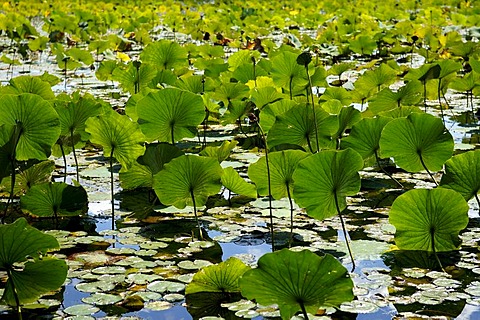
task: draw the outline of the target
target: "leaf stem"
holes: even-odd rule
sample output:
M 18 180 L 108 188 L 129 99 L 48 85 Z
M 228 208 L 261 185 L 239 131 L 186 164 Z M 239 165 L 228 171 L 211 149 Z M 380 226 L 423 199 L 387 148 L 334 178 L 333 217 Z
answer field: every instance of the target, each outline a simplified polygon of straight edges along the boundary
M 313 116 L 314 125 L 316 144 L 316 152 L 319 152 L 319 147 L 318 130 L 317 125 L 315 108 L 314 97 L 312 86 L 311 78 L 308 71 L 308 64 L 305 64 L 305 68 L 308 80 L 308 86 L 311 94 L 310 94 L 312 106 Z M 308 95 L 307 98 L 308 100 Z
M 444 117 L 443 108 L 441 102 L 441 82 L 442 78 L 439 78 L 438 81 L 439 81 L 438 83 L 437 92 L 438 100 L 440 107 L 442 119 L 444 125 L 445 127 L 445 121 Z
M 305 320 L 309 320 L 309 318 L 304 304 L 303 300 L 299 299 L 297 302 L 299 303 L 301 309 L 304 316 Z
M 62 155 L 62 156 L 64 163 L 64 183 L 66 182 L 67 172 L 67 162 L 65 152 L 63 147 L 63 143 L 61 141 L 59 144 Z
M 115 218 L 114 209 L 114 190 L 113 181 L 114 177 L 113 172 L 113 158 L 114 148 L 112 145 L 110 156 L 110 178 L 111 200 L 112 220 L 111 228 L 113 231 L 115 226 L 114 222 Z
M 399 187 L 403 189 L 404 187 L 401 183 L 383 168 L 380 162 L 380 159 L 378 155 L 378 151 L 376 149 L 374 152 L 376 161 L 378 166 L 382 171 L 383 172 L 395 182 Z
M 80 182 L 79 177 L 78 161 L 76 156 L 74 139 L 74 133 L 72 128 L 70 131 L 72 147 L 73 154 L 76 168 L 76 174 L 77 182 Z
M 11 270 L 10 268 L 7 268 L 7 276 L 8 278 L 11 282 L 13 294 L 14 296 L 17 309 L 18 319 L 21 320 L 22 320 L 21 306 L 20 303 L 16 287 L 15 286 L 14 279 L 13 281 Z
M 476 191 L 475 195 L 474 195 L 479 207 L 479 212 L 480 210 L 480 198 L 479 200 L 478 196 Z
M 290 189 L 288 181 L 286 183 L 287 194 L 290 206 L 290 217 L 291 219 L 290 234 L 289 246 L 290 248 L 293 242 L 293 224 L 294 210 L 293 203 L 290 191 Z
M 435 184 L 437 187 L 438 185 L 438 184 L 433 175 L 426 166 L 423 160 L 423 158 L 420 151 L 417 152 L 420 158 L 421 163 L 424 168 L 427 172 Z
M 430 230 L 431 239 L 432 243 L 432 250 L 435 257 L 442 271 L 445 272 L 445 271 L 439 258 L 436 251 L 435 246 L 435 229 L 432 227 Z
M 356 266 L 355 263 L 349 241 L 349 236 L 347 231 L 345 225 L 341 212 L 340 208 L 339 207 L 337 195 L 337 191 L 335 189 L 334 191 L 334 196 L 336 208 L 341 222 L 342 228 L 345 238 L 346 245 L 352 262 L 352 267 L 351 272 L 353 272 L 354 271 Z
M 11 174 L 11 182 L 10 195 L 6 205 L 4 211 L 2 219 L 2 223 L 4 223 L 7 215 L 8 208 L 11 202 L 13 202 L 14 190 L 15 183 L 16 177 L 15 173 L 16 161 L 16 149 L 18 145 L 20 137 L 23 131 L 22 125 L 18 120 L 17 122 L 14 130 L 13 137 L 14 141 L 12 151 L 10 156 Z
M 193 207 L 196 223 L 197 221 L 197 227 L 198 225 L 200 239 L 203 240 L 203 236 L 201 227 L 198 219 L 197 212 L 196 204 L 194 195 L 193 188 L 190 188 L 190 193 L 193 205 Z
M 271 177 L 269 161 L 268 154 L 268 148 L 267 141 L 265 135 L 265 134 L 259 123 L 258 122 L 258 127 L 263 140 L 264 140 L 265 146 L 265 156 L 267 171 L 268 193 L 269 206 L 270 224 L 270 230 L 272 241 L 272 252 L 276 251 L 275 250 L 274 239 L 274 229 L 273 216 L 272 205 L 271 184 Z

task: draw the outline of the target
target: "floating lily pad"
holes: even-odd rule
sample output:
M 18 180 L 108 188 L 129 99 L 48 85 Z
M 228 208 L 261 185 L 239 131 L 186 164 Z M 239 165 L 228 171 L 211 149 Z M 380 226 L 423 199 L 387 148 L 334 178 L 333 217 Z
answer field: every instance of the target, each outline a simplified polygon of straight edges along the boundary
M 183 269 L 192 270 L 197 270 L 207 266 L 211 265 L 212 263 L 206 260 L 196 260 L 192 261 L 188 260 L 186 260 L 178 263 L 178 266 Z
M 169 302 L 165 301 L 153 301 L 145 304 L 144 307 L 145 309 L 149 309 L 155 311 L 160 311 L 167 310 L 173 307 L 173 304 Z
M 185 288 L 185 284 L 177 282 L 167 281 L 156 281 L 147 285 L 147 289 L 155 292 L 164 293 L 166 292 L 175 293 L 183 291 Z
M 64 309 L 64 312 L 70 315 L 82 316 L 83 315 L 91 315 L 96 313 L 101 310 L 97 307 L 92 305 L 86 304 L 80 304 L 76 305 L 70 306 Z
M 122 301 L 122 298 L 118 295 L 102 293 L 95 293 L 88 297 L 82 298 L 82 301 L 86 303 L 101 306 L 108 305 L 112 305 L 118 302 Z

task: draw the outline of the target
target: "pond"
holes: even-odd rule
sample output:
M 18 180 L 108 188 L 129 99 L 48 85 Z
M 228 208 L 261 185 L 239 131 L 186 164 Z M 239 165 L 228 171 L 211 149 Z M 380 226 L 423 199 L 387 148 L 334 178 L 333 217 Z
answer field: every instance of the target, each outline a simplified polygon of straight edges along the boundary
M 57 222 L 32 219 L 32 225 L 56 237 L 62 249 L 54 255 L 67 260 L 69 267 L 68 279 L 61 291 L 24 307 L 24 319 L 221 319 L 278 319 L 280 315 L 277 306 L 263 306 L 238 297 L 225 298 L 214 295 L 185 297 L 185 287 L 200 268 L 223 261 L 233 256 L 254 267 L 259 258 L 273 249 L 270 232 L 269 201 L 265 196 L 254 200 L 234 194 L 231 200 L 228 190 L 210 198 L 205 208 L 199 208 L 199 221 L 206 235 L 203 240 L 197 240 L 195 219 L 192 206 L 181 209 L 152 203 L 152 193 L 147 190 L 128 192 L 120 190 L 119 165 L 114 166 L 115 220 L 111 217 L 109 160 L 101 150 L 89 145 L 77 154 L 81 184 L 89 195 L 89 209 L 85 217 L 62 219 Z M 356 265 L 352 275 L 356 300 L 341 305 L 340 310 L 325 309 L 313 319 L 340 319 L 447 318 L 470 319 L 480 318 L 480 261 L 478 257 L 479 205 L 473 200 L 469 202 L 469 225 L 461 233 L 462 245 L 457 254 L 447 256 L 439 254 L 448 272 L 439 272 L 436 260 L 426 253 L 394 250 L 395 229 L 388 221 L 389 210 L 394 200 L 405 192 L 375 166 L 361 170 L 361 192 L 347 200 L 347 209 L 343 213 Z M 319 221 L 308 216 L 304 210 L 295 205 L 292 247 L 298 250 L 305 248 L 315 252 L 332 254 L 349 270 L 352 266 L 339 216 Z M 235 139 L 241 142 L 221 166 L 234 168 L 247 178 L 247 168 L 265 154 L 261 148 L 250 148 L 255 135 L 239 132 L 236 125 L 211 124 L 206 134 L 208 145 L 219 145 L 222 141 Z M 66 81 L 53 87 L 55 93 L 79 90 L 106 100 L 115 108 L 123 109 L 128 97 L 116 83 L 112 85 L 98 81 L 90 67 L 73 72 Z M 447 97 L 451 108 L 446 113 L 446 125 L 453 137 L 457 151 L 475 148 L 478 141 L 478 122 L 470 119 L 461 94 L 448 92 Z M 289 247 L 290 239 L 290 212 L 288 200 L 272 200 L 275 248 Z M 408 189 L 435 187 L 428 173 L 410 173 L 388 164 L 388 171 Z M 43 58 L 28 67 L 28 74 L 37 75 L 47 71 L 62 78 L 53 57 L 43 54 Z M 67 183 L 75 180 L 75 159 L 70 154 L 67 158 Z M 63 181 L 64 159 L 52 157 L 56 165 L 54 180 Z M 182 140 L 181 149 L 199 151 L 199 138 Z M 1 304 L 0 313 L 2 319 L 16 319 L 16 313 Z M 6 64 L 0 64 L 2 83 L 7 83 L 11 75 Z M 25 67 L 14 67 L 13 77 L 27 71 Z M 439 111 L 430 105 L 427 112 L 439 116 Z

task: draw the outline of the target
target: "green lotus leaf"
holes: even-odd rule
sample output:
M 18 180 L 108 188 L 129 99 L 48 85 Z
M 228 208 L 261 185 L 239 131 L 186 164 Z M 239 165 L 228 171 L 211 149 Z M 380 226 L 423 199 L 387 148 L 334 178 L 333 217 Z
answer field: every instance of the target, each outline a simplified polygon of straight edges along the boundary
M 245 84 L 241 83 L 232 83 L 223 83 L 217 87 L 213 96 L 216 100 L 223 101 L 224 105 L 228 105 L 230 101 L 235 100 L 241 100 L 247 96 L 250 90 Z
M 29 257 L 38 258 L 40 254 L 45 254 L 50 249 L 56 249 L 60 247 L 55 237 L 43 233 L 35 228 L 28 225 L 27 221 L 23 218 L 19 218 L 13 224 L 0 225 L 0 234 L 2 237 L 2 241 L 0 244 L 0 268 L 5 269 L 9 268 L 16 262 L 23 262 Z
M 256 62 L 255 67 L 252 62 L 250 58 L 246 63 L 238 65 L 232 74 L 232 77 L 238 81 L 244 83 L 246 83 L 251 80 L 255 80 L 257 77 L 264 76 L 268 76 L 268 72 L 266 70 L 265 59 L 259 60 L 261 61 Z M 241 50 L 237 52 L 242 52 Z M 230 64 L 230 58 L 229 61 Z
M 303 104 L 289 110 L 283 114 L 278 116 L 276 121 L 269 131 L 267 139 L 269 148 L 282 144 L 295 144 L 312 151 L 316 151 L 316 137 L 314 120 L 312 106 Z M 320 148 L 327 148 L 334 147 L 334 142 L 331 137 L 338 131 L 338 120 L 336 116 L 330 115 L 320 107 L 315 106 L 315 112 L 319 144 Z
M 173 88 L 170 88 L 150 93 L 138 102 L 136 107 L 140 126 L 148 141 L 152 141 L 157 140 L 161 142 L 169 142 L 173 143 L 186 137 L 190 138 L 195 137 L 196 131 L 196 127 L 201 124 L 205 117 L 205 113 L 203 101 L 201 97 L 192 93 Z
M 222 124 L 236 123 L 238 119 L 239 120 L 243 120 L 243 119 L 248 113 L 253 112 L 254 104 L 249 101 L 238 100 L 234 100 L 229 102 L 228 105 L 227 110 L 224 114 L 222 118 Z
M 26 75 L 12 78 L 7 86 L 1 87 L 0 92 L 2 94 L 12 94 L 16 95 L 26 93 L 36 94 L 46 100 L 50 100 L 55 98 L 55 94 L 53 92 L 49 83 L 43 80 L 39 77 L 25 76 Z
M 190 155 L 186 155 L 175 158 L 165 165 L 164 169 L 157 173 L 154 177 L 154 189 L 161 202 L 166 205 L 173 205 L 178 208 L 182 209 L 188 205 L 193 205 L 192 196 L 193 196 L 197 207 L 203 206 L 209 196 L 216 194 L 220 191 L 221 185 L 220 181 L 222 170 L 217 160 L 213 158 Z
M 215 88 L 213 82 L 210 78 L 206 78 L 202 75 L 190 75 L 179 78 L 176 82 L 174 86 L 182 90 L 191 92 L 195 94 L 200 94 L 207 91 L 211 91 Z
M 405 107 L 397 108 L 387 111 L 379 112 L 379 116 L 382 116 L 392 118 L 405 118 L 411 114 L 412 113 L 422 113 L 425 111 L 422 111 L 419 107 L 413 106 L 409 106 Z
M 138 93 L 142 91 L 148 87 L 153 87 L 152 80 L 156 77 L 157 73 L 157 69 L 152 65 L 146 63 L 142 63 L 138 65 L 138 69 L 135 63 L 136 61 L 131 61 L 125 68 L 117 67 L 112 73 L 112 79 L 119 82 L 124 91 L 134 94 Z
M 395 81 L 396 77 L 396 71 L 389 66 L 383 62 L 377 69 L 367 71 L 359 77 L 355 83 L 355 88 L 359 90 L 368 91 L 376 88 L 379 92 L 382 88 L 387 87 Z
M 47 252 L 47 250 L 59 248 L 59 244 L 55 237 L 45 234 L 33 227 L 29 226 L 27 222 L 24 218 L 19 218 L 13 224 L 0 225 L 0 237 L 2 240 L 0 243 L 0 269 L 7 270 L 9 275 L 1 301 L 13 306 L 16 305 L 14 290 L 19 298 L 19 304 L 34 302 L 43 294 L 55 290 L 61 286 L 65 280 L 68 268 L 65 262 L 54 258 L 44 257 L 40 260 L 39 258 Z M 13 265 L 26 262 L 22 268 L 14 268 Z
M 351 95 L 345 88 L 341 87 L 328 87 L 325 91 L 323 95 L 321 96 L 320 101 L 323 102 L 332 100 L 336 100 L 340 101 L 341 105 L 345 106 L 349 105 L 352 101 Z
M 381 91 L 369 101 L 369 109 L 373 114 L 377 114 L 383 111 L 386 111 L 404 106 L 413 106 L 418 104 L 422 99 L 422 86 L 420 81 L 413 80 L 415 81 L 409 81 L 405 86 L 401 87 L 398 91 L 394 92 L 390 88 L 385 88 Z
M 153 143 L 146 146 L 145 154 L 139 157 L 136 162 L 129 169 L 122 168 L 120 172 L 121 187 L 128 190 L 142 187 L 153 188 L 153 176 L 161 170 L 163 169 L 164 165 L 173 159 L 184 154 L 180 149 L 172 145 L 165 143 Z
M 240 260 L 234 257 L 231 257 L 225 261 L 215 265 L 208 266 L 203 268 L 195 274 L 191 282 L 187 285 L 185 293 L 188 294 L 192 294 L 202 292 L 218 292 L 227 293 L 240 292 L 239 279 L 245 272 L 251 269 Z
M 353 284 L 346 269 L 333 256 L 326 254 L 323 258 L 308 250 L 304 250 L 300 252 L 293 252 L 287 249 L 283 249 L 277 252 L 264 254 L 258 261 L 258 267 L 244 273 L 239 281 L 242 295 L 263 305 L 278 304 L 282 319 L 289 319 L 304 307 L 307 312 L 314 314 L 322 307 L 337 307 L 344 302 L 351 301 L 354 297 L 352 290 Z
M 37 95 L 28 93 L 17 95 L 4 95 L 0 97 L 0 124 L 5 124 L 15 126 L 14 135 L 18 135 L 18 143 L 16 149 L 16 160 L 22 160 L 34 159 L 45 160 L 50 155 L 52 146 L 56 141 L 59 136 L 60 129 L 58 116 L 56 112 L 49 102 Z
M 118 65 L 118 62 L 114 60 L 103 60 L 100 64 L 98 68 L 95 73 L 96 76 L 99 81 L 104 81 L 113 80 L 113 73 L 116 69 Z
M 255 104 L 258 109 L 262 110 L 265 105 L 278 101 L 284 98 L 283 94 L 277 91 L 277 89 L 273 87 L 267 86 L 268 87 L 256 88 L 254 89 L 251 94 L 251 99 Z
M 341 150 L 343 151 L 332 150 L 322 151 L 303 160 L 299 164 L 293 175 L 295 183 L 293 193 L 296 203 L 300 206 L 306 208 L 307 214 L 317 219 L 322 220 L 334 216 L 337 212 L 336 201 L 338 201 L 338 207 L 339 211 L 343 211 L 346 207 L 346 196 L 352 196 L 358 193 L 360 189 L 360 177 L 358 173 L 363 167 L 363 159 L 359 153 L 351 149 Z
M 36 185 L 30 188 L 26 194 L 22 197 L 20 202 L 22 210 L 32 215 L 42 217 L 72 216 L 82 214 L 86 212 L 88 208 L 87 206 L 88 200 L 87 194 L 84 188 L 80 186 L 72 186 L 65 183 L 57 182 L 49 183 Z
M 349 41 L 349 49 L 358 54 L 365 55 L 371 55 L 376 48 L 377 48 L 377 44 L 375 40 L 370 36 L 366 35 L 362 35 L 354 39 Z
M 229 190 L 235 193 L 235 194 L 242 195 L 246 196 L 250 198 L 257 198 L 257 190 L 255 186 L 245 181 L 238 173 L 235 169 L 231 167 L 223 168 L 223 173 L 221 177 L 221 181 L 224 186 Z
M 188 62 L 187 51 L 177 43 L 172 41 L 164 40 L 153 42 L 147 45 L 140 55 L 140 60 L 142 61 L 158 67 L 160 69 L 168 70 L 175 69 L 188 66 Z
M 11 165 L 11 160 L 13 156 L 14 138 L 13 134 L 14 132 L 15 126 L 7 124 L 1 124 L 0 127 L 0 182 L 4 178 L 9 176 L 12 172 Z
M 293 52 L 283 51 L 276 55 L 272 60 L 272 66 L 271 75 L 276 86 L 281 88 L 293 95 L 297 92 L 302 91 L 308 86 L 308 79 L 305 70 L 304 66 L 298 64 L 296 60 L 298 55 Z
M 14 190 L 14 195 L 19 196 L 24 194 L 33 186 L 41 184 L 50 182 L 52 177 L 52 173 L 55 168 L 55 162 L 52 160 L 47 160 L 33 165 L 27 169 L 20 172 L 21 173 L 16 174 Z M 2 180 L 1 186 L 6 190 L 11 190 L 11 181 L 10 177 Z
M 103 111 L 101 104 L 92 96 L 87 94 L 82 97 L 78 91 L 71 96 L 64 100 L 57 100 L 55 103 L 55 109 L 59 115 L 61 131 L 60 134 L 60 139 L 64 150 L 64 154 L 69 154 L 72 150 L 72 145 L 76 148 L 82 147 L 89 138 L 89 136 L 85 130 L 85 123 L 88 118 L 98 116 Z M 54 154 L 54 155 L 60 156 L 63 154 Z
M 26 262 L 23 267 L 23 270 L 19 271 L 15 269 L 11 269 L 11 276 L 9 277 L 5 286 L 5 290 L 1 300 L 9 305 L 16 306 L 16 302 L 14 290 L 17 294 L 20 304 L 33 303 L 42 295 L 58 289 L 63 285 L 67 275 L 68 267 L 65 261 L 55 258 L 49 257 L 45 257 L 41 260 L 33 262 Z
M 200 152 L 200 155 L 205 156 L 216 158 L 217 158 L 219 163 L 220 163 L 225 160 L 230 156 L 231 152 L 235 147 L 238 143 L 238 141 L 234 140 L 230 141 L 224 141 L 220 146 L 216 147 L 208 146 Z
M 294 181 L 293 176 L 294 172 L 297 167 L 299 162 L 307 157 L 308 153 L 298 150 L 283 150 L 285 151 L 271 152 L 268 155 L 270 171 L 270 176 L 271 194 L 273 198 L 279 200 L 290 195 L 294 187 Z M 266 160 L 265 156 L 249 166 L 248 171 L 249 178 L 254 182 L 257 187 L 259 195 L 264 196 L 269 195 L 268 184 L 268 180 Z
M 275 123 L 276 117 L 286 112 L 297 105 L 296 101 L 286 99 L 282 99 L 274 102 L 267 105 L 261 110 L 260 116 L 260 124 L 265 133 L 267 133 L 273 125 Z
M 397 165 L 405 170 L 412 172 L 418 172 L 424 170 L 423 162 L 427 170 L 437 171 L 441 170 L 444 164 L 453 154 L 454 143 L 451 134 L 445 130 L 442 120 L 432 115 L 421 113 L 412 113 L 406 118 L 400 118 L 390 121 L 384 128 L 380 140 L 380 153 L 382 158 L 393 157 Z
M 477 195 L 480 190 L 480 150 L 476 150 L 474 151 L 470 151 L 454 156 L 445 163 L 445 173 L 442 177 L 440 184 L 442 187 L 455 190 L 463 196 L 467 201 L 477 196 Z
M 412 250 L 434 251 L 438 252 L 456 250 L 460 244 L 460 240 L 458 237 L 459 232 L 468 226 L 468 205 L 462 195 L 453 190 L 438 188 L 436 189 L 417 189 L 408 191 L 397 198 L 392 205 L 389 215 L 389 221 L 396 227 L 395 242 L 399 249 Z
M 350 148 L 356 151 L 365 159 L 375 155 L 378 151 L 380 147 L 379 143 L 382 131 L 386 124 L 392 120 L 391 118 L 379 116 L 374 118 L 365 118 L 353 125 L 349 135 L 343 139 L 341 145 L 343 149 Z
M 110 111 L 102 115 L 95 117 L 90 117 L 86 122 L 86 127 L 85 131 L 91 134 L 90 142 L 103 146 L 104 157 L 110 157 L 113 150 L 113 157 L 123 166 L 127 167 L 131 166 L 138 157 L 144 153 L 145 148 L 143 145 L 145 138 L 139 129 L 138 124 L 131 121 L 127 116 L 123 116 L 114 111 Z
M 337 131 L 333 136 L 333 138 L 342 138 L 346 130 L 352 128 L 352 126 L 356 123 L 361 120 L 361 112 L 353 107 L 354 106 L 350 106 L 346 107 L 342 107 L 338 115 L 339 127 Z

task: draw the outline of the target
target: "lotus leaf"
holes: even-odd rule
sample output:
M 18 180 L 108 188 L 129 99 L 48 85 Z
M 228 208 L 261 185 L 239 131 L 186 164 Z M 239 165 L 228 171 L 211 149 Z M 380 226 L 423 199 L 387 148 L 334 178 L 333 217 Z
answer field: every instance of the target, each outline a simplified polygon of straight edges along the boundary
M 68 268 L 65 261 L 50 257 L 44 257 L 40 260 L 41 255 L 46 253 L 46 250 L 60 248 L 55 236 L 47 235 L 36 229 L 30 226 L 24 218 L 20 218 L 10 225 L 0 225 L 0 236 L 2 240 L 0 248 L 0 268 L 7 271 L 8 278 L 3 295 L 1 300 L 9 305 L 15 306 L 18 303 L 23 304 L 36 301 L 41 295 L 57 289 L 63 284 L 66 278 Z M 24 263 L 22 268 L 15 268 L 14 264 Z
M 332 256 L 328 254 L 321 257 L 310 251 L 293 252 L 287 249 L 283 249 L 277 252 L 264 254 L 258 261 L 258 268 L 250 270 L 244 273 L 239 282 L 242 293 L 247 299 L 254 299 L 262 305 L 278 304 L 282 319 L 289 319 L 299 311 L 303 309 L 307 312 L 315 314 L 320 307 L 338 307 L 341 303 L 353 300 L 353 283 L 348 274 L 347 270 Z
M 103 146 L 104 155 L 109 158 L 112 153 L 115 159 L 123 166 L 130 167 L 137 158 L 144 153 L 145 149 L 143 145 L 145 138 L 138 128 L 138 124 L 131 121 L 127 116 L 122 116 L 114 111 L 110 111 L 102 115 L 89 118 L 86 122 L 86 127 L 85 131 L 91 134 L 90 142 Z
M 13 78 L 9 81 L 9 85 L 2 87 L 0 91 L 2 95 L 3 94 L 11 94 L 16 95 L 26 93 L 36 94 L 46 100 L 50 100 L 55 98 L 55 94 L 53 92 L 49 83 L 43 80 L 39 77 L 25 76 L 20 76 Z
M 240 288 L 238 283 L 239 279 L 246 271 L 250 270 L 250 267 L 246 266 L 242 261 L 234 257 L 232 257 L 218 264 L 205 267 L 196 273 L 191 281 L 186 288 L 186 294 L 192 294 L 202 292 L 221 292 L 225 293 L 240 292 Z
M 445 188 L 454 190 L 460 193 L 467 201 L 475 197 L 478 202 L 478 197 L 477 195 L 480 190 L 480 150 L 476 150 L 474 151 L 469 151 L 455 156 L 445 162 L 445 173 L 442 177 L 440 185 Z
M 159 91 L 150 93 L 138 102 L 136 107 L 140 126 L 148 141 L 152 141 L 157 140 L 161 142 L 169 142 L 173 143 L 186 137 L 190 138 L 195 137 L 196 131 L 196 127 L 201 124 L 205 117 L 205 113 L 203 101 L 201 97 L 192 93 L 173 88 L 168 88 Z
M 393 157 L 398 166 L 410 172 L 418 172 L 424 169 L 429 170 L 438 171 L 442 169 L 444 163 L 452 156 L 454 144 L 453 139 L 450 133 L 446 131 L 441 119 L 428 114 L 418 113 L 412 113 L 406 118 L 398 118 L 391 121 L 384 127 L 380 140 L 380 155 L 384 158 Z
M 396 228 L 395 241 L 399 249 L 412 250 L 418 250 L 438 252 L 456 250 L 460 244 L 460 240 L 458 237 L 459 232 L 467 226 L 468 220 L 468 205 L 462 195 L 453 190 L 438 188 L 436 189 L 419 189 L 411 190 L 400 196 L 395 200 L 390 211 L 389 220 Z
M 360 189 L 360 177 L 358 173 L 363 167 L 363 160 L 359 153 L 351 149 L 347 149 L 341 151 L 327 150 L 313 155 L 299 162 L 298 166 L 293 175 L 293 179 L 295 182 L 293 193 L 296 203 L 300 206 L 306 208 L 308 214 L 313 217 L 322 220 L 332 216 L 342 211 L 346 208 L 346 196 L 356 195 Z
M 152 64 L 160 69 L 169 70 L 184 67 L 186 67 L 188 62 L 187 55 L 187 51 L 177 43 L 172 41 L 164 40 L 159 40 L 161 41 L 154 42 L 147 45 L 140 55 L 141 61 Z
M 217 160 L 213 158 L 190 155 L 185 155 L 176 158 L 167 163 L 164 168 L 154 176 L 154 189 L 161 202 L 166 205 L 173 205 L 178 208 L 183 209 L 185 206 L 194 204 L 199 207 L 205 204 L 208 197 L 219 192 L 221 185 L 220 181 L 222 170 Z
M 14 135 L 18 135 L 14 140 L 18 140 L 15 152 L 17 160 L 24 160 L 33 159 L 46 160 L 50 154 L 52 146 L 56 141 L 60 132 L 59 119 L 57 114 L 53 107 L 45 100 L 37 95 L 28 93 L 17 95 L 4 95 L 0 97 L 0 124 L 6 124 L 15 126 L 15 131 Z
M 311 152 L 316 151 L 315 141 L 316 137 L 313 113 L 310 105 L 301 104 L 278 116 L 276 121 L 270 130 L 267 139 L 269 148 L 282 144 L 295 144 L 305 148 L 309 148 Z M 335 147 L 331 137 L 338 131 L 338 120 L 336 116 L 330 115 L 320 107 L 315 108 L 319 144 L 321 148 L 330 148 Z
M 351 148 L 356 151 L 365 159 L 375 155 L 375 153 L 380 149 L 379 143 L 382 131 L 384 127 L 392 119 L 385 117 L 380 116 L 373 118 L 365 118 L 353 125 L 353 127 L 349 135 L 342 140 L 342 148 Z
M 274 152 L 269 153 L 269 158 L 271 194 L 274 199 L 280 199 L 290 195 L 294 187 L 294 183 L 293 174 L 300 161 L 304 159 L 308 156 L 308 153 L 298 150 L 286 150 L 282 151 Z M 269 196 L 266 158 L 262 157 L 256 162 L 250 165 L 248 169 L 248 174 L 250 178 L 257 186 L 258 192 L 261 196 Z
M 87 211 L 87 203 L 88 201 L 87 194 L 84 188 L 80 186 L 73 186 L 63 183 L 55 182 L 53 183 L 46 183 L 32 186 L 28 191 L 21 199 L 21 206 L 23 210 L 35 216 L 44 217 L 70 216 L 82 214 Z
M 221 177 L 221 181 L 224 186 L 229 190 L 237 194 L 246 196 L 250 198 L 257 198 L 257 190 L 254 185 L 246 182 L 238 173 L 233 167 L 228 167 L 223 170 L 223 173 Z

